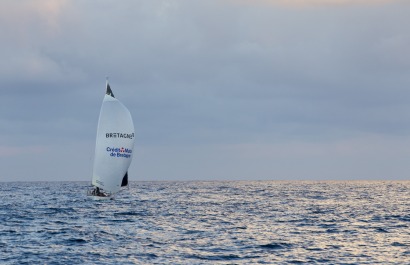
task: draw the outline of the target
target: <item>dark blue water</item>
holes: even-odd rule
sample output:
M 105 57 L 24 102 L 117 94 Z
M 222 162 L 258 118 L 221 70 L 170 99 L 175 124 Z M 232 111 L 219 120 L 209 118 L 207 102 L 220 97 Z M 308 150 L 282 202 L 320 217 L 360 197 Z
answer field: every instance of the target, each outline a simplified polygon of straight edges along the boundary
M 130 188 L 119 194 L 115 200 L 100 202 L 88 200 L 85 195 L 88 182 L 48 182 L 0 183 L 0 264 L 410 264 L 410 181 L 394 182 L 305 182 L 245 181 L 241 182 L 132 182 Z

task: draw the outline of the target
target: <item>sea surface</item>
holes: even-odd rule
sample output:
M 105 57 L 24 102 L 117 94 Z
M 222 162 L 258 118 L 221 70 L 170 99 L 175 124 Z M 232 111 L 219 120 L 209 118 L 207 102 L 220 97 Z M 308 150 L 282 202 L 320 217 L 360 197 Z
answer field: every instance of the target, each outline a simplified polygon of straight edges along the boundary
M 99 202 L 87 199 L 86 194 L 89 182 L 0 182 L 0 264 L 410 264 L 410 181 L 342 181 L 338 182 L 316 181 L 216 181 L 212 182 L 131 182 L 130 187 L 119 194 L 115 200 Z

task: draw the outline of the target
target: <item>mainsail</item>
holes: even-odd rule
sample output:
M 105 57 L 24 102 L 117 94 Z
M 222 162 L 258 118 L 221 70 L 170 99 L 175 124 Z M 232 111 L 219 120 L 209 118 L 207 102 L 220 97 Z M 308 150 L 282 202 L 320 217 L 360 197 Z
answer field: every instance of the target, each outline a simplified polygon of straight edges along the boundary
M 121 187 L 128 185 L 128 169 L 132 160 L 135 134 L 134 127 L 131 115 L 129 111 L 120 101 L 116 99 L 107 80 L 106 89 L 106 94 L 104 97 L 100 113 L 97 131 L 92 183 L 95 186 L 100 188 L 109 193 L 113 194 L 119 191 Z

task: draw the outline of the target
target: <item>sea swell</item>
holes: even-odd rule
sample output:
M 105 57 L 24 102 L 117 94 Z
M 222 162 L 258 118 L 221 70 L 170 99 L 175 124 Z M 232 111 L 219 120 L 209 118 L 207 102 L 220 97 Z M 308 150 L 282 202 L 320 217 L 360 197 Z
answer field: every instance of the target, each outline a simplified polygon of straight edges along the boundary
M 333 182 L 239 181 L 221 182 L 131 182 L 131 187 L 119 194 L 116 200 L 101 202 L 86 199 L 87 182 L 38 182 L 0 183 L 0 233 L 0 264 L 304 264 L 308 263 L 325 264 L 410 264 L 410 213 L 410 181 L 348 182 Z

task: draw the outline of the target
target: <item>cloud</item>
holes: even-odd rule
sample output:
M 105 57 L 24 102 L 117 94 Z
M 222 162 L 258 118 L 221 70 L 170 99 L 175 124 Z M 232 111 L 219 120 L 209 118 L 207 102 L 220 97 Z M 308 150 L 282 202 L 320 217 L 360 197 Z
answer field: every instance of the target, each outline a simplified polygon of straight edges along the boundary
M 0 11 L 0 14 L 2 21 L 9 30 L 13 32 L 13 37 L 23 37 L 22 40 L 28 40 L 21 35 L 28 35 L 30 30 L 36 29 L 35 27 L 39 26 L 44 30 L 40 31 L 36 33 L 42 32 L 49 33 L 52 31 L 58 30 L 59 26 L 59 19 L 62 12 L 67 5 L 68 1 L 64 0 L 55 1 L 51 0 L 41 0 L 21 1 L 5 0 L 1 2 L 3 7 Z M 12 29 L 8 27 L 12 25 Z
M 322 179 L 326 180 L 333 179 L 407 179 L 407 173 L 401 169 L 407 168 L 407 158 L 409 154 L 409 144 L 408 137 L 392 139 L 387 139 L 378 135 L 363 135 L 334 141 L 323 141 L 307 142 L 303 139 L 273 143 L 259 142 L 235 144 L 223 144 L 200 146 L 178 146 L 172 149 L 166 146 L 148 147 L 141 147 L 135 156 L 131 170 L 139 173 L 137 179 L 144 180 L 144 176 L 150 179 L 158 180 L 165 179 L 204 180 L 208 179 L 219 180 L 228 178 L 240 180 L 255 179 L 295 180 Z
M 43 154 L 47 152 L 47 148 L 43 146 L 23 146 L 25 147 L 17 146 L 0 146 L 0 157 L 14 157 L 22 155 L 38 155 Z
M 369 5 L 382 4 L 389 3 L 400 2 L 400 0 L 256 0 L 254 1 L 243 0 L 234 2 L 239 2 L 243 4 L 253 5 L 257 4 L 268 5 L 272 5 L 285 6 L 296 7 L 329 6 L 352 5 Z
M 388 149 L 388 143 L 377 149 L 342 153 L 339 148 L 357 146 L 370 135 L 368 145 L 403 137 L 410 133 L 409 110 L 410 58 L 407 52 L 410 41 L 407 32 L 409 5 L 402 1 L 244 1 L 120 1 L 42 1 L 8 1 L 0 2 L 0 28 L 5 39 L 0 45 L 0 70 L 2 101 L 0 108 L 1 146 L 60 146 L 64 151 L 64 162 L 59 163 L 59 157 L 52 157 L 54 163 L 67 168 L 66 161 L 87 168 L 86 155 L 76 156 L 74 143 L 85 142 L 92 150 L 100 105 L 104 91 L 105 76 L 109 75 L 115 95 L 131 109 L 136 127 L 136 146 L 148 152 L 135 160 L 145 174 L 157 168 L 148 166 L 151 160 L 166 165 L 164 172 L 173 170 L 175 177 L 186 168 L 182 166 L 173 166 L 168 161 L 192 163 L 204 174 L 216 174 L 219 169 L 234 176 L 235 164 L 246 164 L 247 158 L 240 155 L 255 153 L 248 168 L 243 167 L 237 172 L 269 172 L 270 155 L 282 163 L 298 156 L 303 169 L 315 172 L 303 159 L 316 165 L 330 153 L 336 154 L 335 159 L 349 160 Z M 45 152 L 36 165 L 47 165 L 51 155 Z M 201 166 L 200 162 L 216 156 L 220 159 Z M 25 155 L 27 166 L 34 161 L 29 155 Z M 317 160 L 309 160 L 312 153 Z M 230 166 L 223 167 L 225 160 Z
M 62 36 L 62 15 L 69 7 L 68 2 L 64 0 L 60 1 L 44 0 L 22 1 L 14 1 L 6 0 L 1 3 L 2 7 L 0 10 L 0 27 L 4 40 L 1 45 L 0 53 L 2 57 L 0 64 L 0 76 L 4 84 L 9 85 L 12 83 L 26 86 L 28 84 L 34 85 L 38 84 L 53 83 L 60 83 L 65 79 L 74 77 L 81 78 L 81 73 L 72 68 L 63 61 L 57 59 L 52 57 L 52 52 L 49 48 L 52 44 Z

